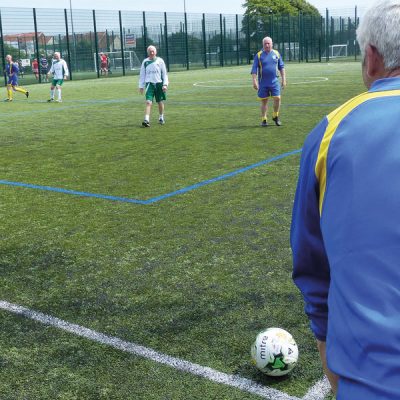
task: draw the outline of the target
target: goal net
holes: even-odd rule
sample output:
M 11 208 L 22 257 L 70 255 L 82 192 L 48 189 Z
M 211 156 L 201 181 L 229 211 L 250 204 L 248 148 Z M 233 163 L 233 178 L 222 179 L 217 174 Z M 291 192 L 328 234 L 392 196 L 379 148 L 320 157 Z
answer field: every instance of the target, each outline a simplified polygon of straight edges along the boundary
M 124 61 L 126 69 L 133 70 L 140 69 L 141 65 L 141 62 L 138 57 L 135 51 L 124 51 Z M 119 70 L 123 68 L 122 55 L 121 51 L 116 51 L 114 52 L 108 52 L 107 54 L 109 62 L 109 70 L 111 71 L 115 70 Z M 97 58 L 94 52 L 94 60 L 95 70 L 97 70 Z
M 293 42 L 287 43 L 289 42 L 285 42 L 284 44 L 283 42 L 284 48 L 284 52 L 285 50 L 284 56 L 286 60 L 292 60 L 299 59 L 300 49 L 299 43 L 297 42 Z
M 330 58 L 348 57 L 348 45 L 346 44 L 339 44 L 337 45 L 330 45 L 329 48 L 329 54 Z

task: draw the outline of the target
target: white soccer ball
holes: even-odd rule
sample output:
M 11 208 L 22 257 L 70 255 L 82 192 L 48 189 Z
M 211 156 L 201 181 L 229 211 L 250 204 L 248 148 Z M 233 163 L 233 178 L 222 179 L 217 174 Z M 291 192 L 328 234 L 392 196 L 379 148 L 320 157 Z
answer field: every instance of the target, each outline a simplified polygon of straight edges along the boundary
M 282 376 L 288 374 L 295 366 L 298 360 L 298 356 L 299 354 L 297 345 L 291 334 L 285 330 L 280 328 L 268 328 L 258 334 L 254 343 L 251 349 L 251 354 L 253 362 L 259 370 L 270 376 Z

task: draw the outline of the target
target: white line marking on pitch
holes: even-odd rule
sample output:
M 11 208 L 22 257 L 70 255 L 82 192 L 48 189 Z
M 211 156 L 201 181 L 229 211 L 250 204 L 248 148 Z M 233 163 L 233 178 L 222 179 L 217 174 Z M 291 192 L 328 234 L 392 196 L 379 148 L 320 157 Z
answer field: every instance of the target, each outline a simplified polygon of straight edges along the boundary
M 324 378 L 315 384 L 306 394 L 302 399 L 303 400 L 319 400 L 324 399 L 326 395 L 330 392 L 330 385 L 328 380 L 325 376 Z
M 51 326 L 90 340 L 107 345 L 119 350 L 143 357 L 162 364 L 167 365 L 175 369 L 207 379 L 211 381 L 227 385 L 249 393 L 257 395 L 269 400 L 301 400 L 275 389 L 263 386 L 248 379 L 234 375 L 230 375 L 222 372 L 177 358 L 166 355 L 146 347 L 122 340 L 116 337 L 109 336 L 81 326 L 67 322 L 63 320 L 14 304 L 4 301 L 0 301 L 0 309 L 19 315 L 26 317 L 46 325 Z M 322 400 L 327 392 L 325 382 L 321 381 L 312 388 L 302 400 Z

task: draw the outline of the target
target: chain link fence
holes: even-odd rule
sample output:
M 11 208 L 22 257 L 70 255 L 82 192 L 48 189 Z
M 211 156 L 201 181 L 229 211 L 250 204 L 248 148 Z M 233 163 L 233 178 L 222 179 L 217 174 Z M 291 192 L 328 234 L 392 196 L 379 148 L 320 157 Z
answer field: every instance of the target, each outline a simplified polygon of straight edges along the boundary
M 352 16 L 347 12 L 345 17 L 331 16 L 328 10 L 324 16 L 291 15 L 272 15 L 265 17 L 249 17 L 241 15 L 110 11 L 52 9 L 0 8 L 0 35 L 1 67 L 5 68 L 5 55 L 10 54 L 19 62 L 25 84 L 46 81 L 46 71 L 49 67 L 54 52 L 59 51 L 70 67 L 71 79 L 101 78 L 100 53 L 107 53 L 109 62 L 107 75 L 119 76 L 138 73 L 142 59 L 146 57 L 146 47 L 152 44 L 157 47 L 159 56 L 164 58 L 169 71 L 251 64 L 254 55 L 262 46 L 262 38 L 270 35 L 285 61 L 304 62 L 318 62 L 339 58 L 356 59 L 359 53 L 355 38 L 355 31 L 359 21 L 356 7 Z

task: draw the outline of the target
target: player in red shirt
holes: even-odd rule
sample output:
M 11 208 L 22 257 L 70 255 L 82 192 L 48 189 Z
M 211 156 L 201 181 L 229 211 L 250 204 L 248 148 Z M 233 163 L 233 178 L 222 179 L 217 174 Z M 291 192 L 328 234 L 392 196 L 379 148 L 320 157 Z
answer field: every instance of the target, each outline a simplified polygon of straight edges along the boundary
M 107 54 L 103 53 L 100 53 L 100 74 L 103 75 L 103 73 L 106 77 L 108 75 L 108 71 L 109 63 Z
M 39 77 L 39 65 L 37 59 L 34 59 L 32 62 L 32 71 L 34 74 L 36 79 L 40 78 Z

